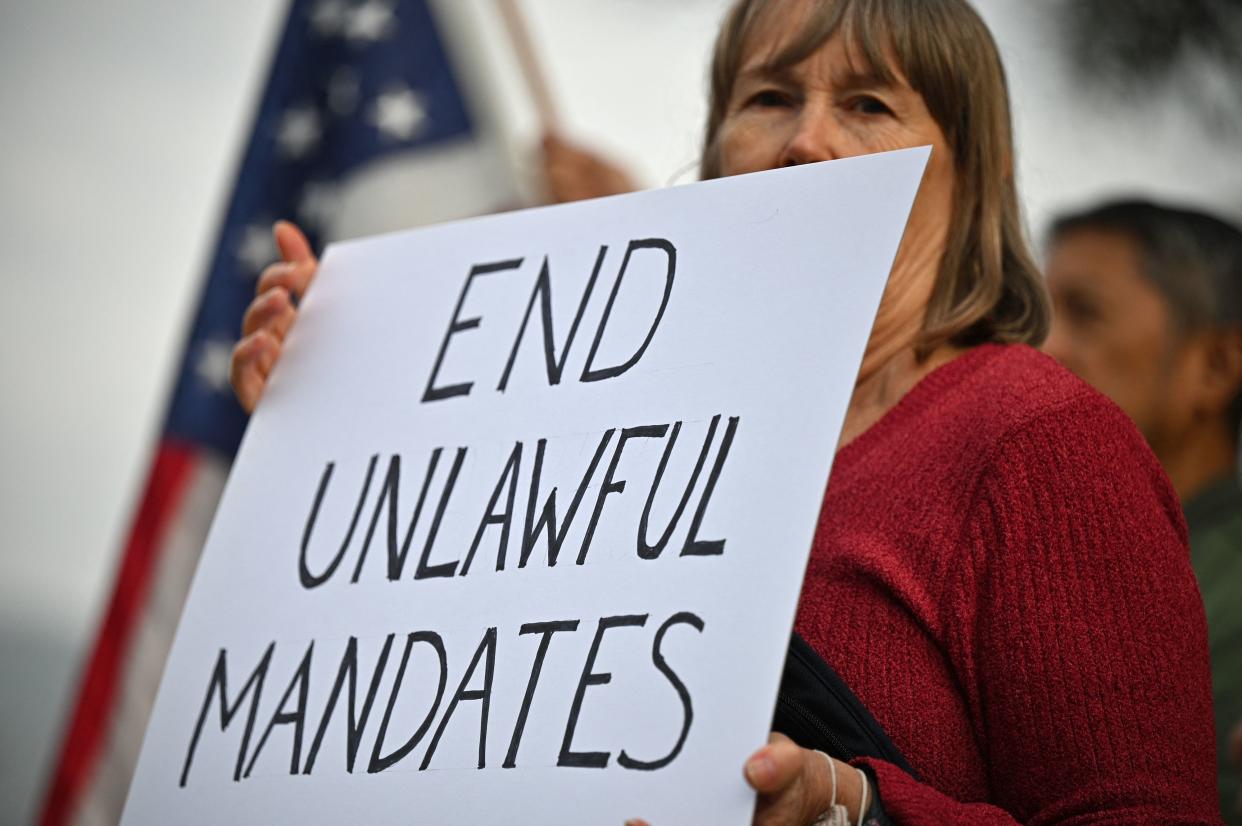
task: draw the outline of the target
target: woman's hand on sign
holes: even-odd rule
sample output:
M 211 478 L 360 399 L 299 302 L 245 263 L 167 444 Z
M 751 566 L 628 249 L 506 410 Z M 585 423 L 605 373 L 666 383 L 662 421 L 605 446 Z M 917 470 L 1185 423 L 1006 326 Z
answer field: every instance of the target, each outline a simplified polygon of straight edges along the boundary
M 275 223 L 273 232 L 282 260 L 268 266 L 258 279 L 255 298 L 248 307 L 243 320 L 242 337 L 233 350 L 230 380 L 241 406 L 249 413 L 253 411 L 264 390 L 269 375 L 280 355 L 284 340 L 296 317 L 295 301 L 302 296 L 317 270 L 318 263 L 305 236 L 298 227 L 286 220 Z
M 836 769 L 836 803 L 846 805 L 852 823 L 857 821 L 862 787 L 859 772 L 845 763 L 834 761 L 832 766 L 824 754 L 800 747 L 783 734 L 772 733 L 768 744 L 753 754 L 745 764 L 744 775 L 748 783 L 759 794 L 753 821 L 754 826 L 804 826 L 811 823 L 828 809 L 832 801 L 832 768 Z M 626 820 L 626 826 L 649 826 L 643 819 Z

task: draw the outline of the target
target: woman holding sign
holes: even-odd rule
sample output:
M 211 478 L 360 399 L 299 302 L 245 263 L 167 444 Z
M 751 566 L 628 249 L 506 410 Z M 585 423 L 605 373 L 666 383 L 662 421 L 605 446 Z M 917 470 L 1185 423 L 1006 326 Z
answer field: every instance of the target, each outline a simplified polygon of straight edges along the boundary
M 869 709 L 894 754 L 838 761 L 777 734 L 745 764 L 745 777 L 760 794 L 756 823 L 1218 823 L 1206 636 L 1177 499 L 1136 430 L 1118 409 L 1035 350 L 1049 324 L 1042 284 L 1021 234 L 1006 87 L 996 48 L 984 24 L 964 0 L 740 0 L 727 15 L 715 49 L 702 173 L 708 178 L 922 145 L 934 148 L 877 318 L 850 405 L 805 580 L 796 631 Z M 295 314 L 291 298 L 306 289 L 317 264 L 303 236 L 290 224 L 275 229 L 284 261 L 265 271 L 233 360 L 233 382 L 243 406 L 254 408 Z

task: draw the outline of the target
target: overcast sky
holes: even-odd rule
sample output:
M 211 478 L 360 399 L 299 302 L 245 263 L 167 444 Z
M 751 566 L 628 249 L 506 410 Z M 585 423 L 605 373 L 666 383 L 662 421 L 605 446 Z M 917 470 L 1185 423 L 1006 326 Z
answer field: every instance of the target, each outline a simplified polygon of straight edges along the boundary
M 0 12 L 0 378 L 0 627 L 0 709 L 0 822 L 25 822 L 79 661 L 105 600 L 119 548 L 162 414 L 168 385 L 275 30 L 285 5 L 274 0 L 149 0 L 1 2 Z M 1110 194 L 1145 192 L 1242 213 L 1242 152 L 1204 134 L 1192 115 L 1161 95 L 1124 113 L 1097 105 L 1059 62 L 1045 4 L 988 0 L 978 4 L 997 35 L 1010 73 L 1019 143 L 1019 172 L 1033 229 L 1040 230 L 1052 211 Z M 704 66 L 723 0 L 526 0 L 525 4 L 568 132 L 628 164 L 648 186 L 693 180 L 701 118 Z

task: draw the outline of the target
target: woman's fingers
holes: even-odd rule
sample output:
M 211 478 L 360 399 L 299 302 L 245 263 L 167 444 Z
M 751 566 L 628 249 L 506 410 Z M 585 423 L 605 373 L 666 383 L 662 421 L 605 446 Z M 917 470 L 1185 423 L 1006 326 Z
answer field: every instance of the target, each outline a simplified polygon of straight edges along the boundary
M 248 412 L 253 412 L 263 392 L 268 377 L 280 354 L 283 341 L 297 314 L 294 301 L 303 295 L 317 270 L 317 260 L 304 233 L 292 222 L 278 221 L 272 230 L 282 260 L 266 267 L 258 280 L 255 299 L 246 310 L 242 325 L 242 338 L 235 347 L 232 355 L 230 379 L 240 404 Z
M 759 793 L 753 822 L 755 826 L 803 826 L 824 812 L 828 807 L 831 799 L 828 775 L 829 764 L 823 754 L 801 748 L 783 734 L 772 733 L 768 744 L 754 753 L 748 760 L 744 768 L 744 774 L 749 785 Z M 625 826 L 646 826 L 646 822 L 639 818 L 625 821 Z
M 283 341 L 288 330 L 296 316 L 296 311 L 287 290 L 281 287 L 275 287 L 260 295 L 250 304 L 243 318 L 242 329 L 242 337 L 249 335 L 260 329 L 268 329 L 279 341 Z
M 317 266 L 314 262 L 277 262 L 265 268 L 259 278 L 256 287 L 256 296 L 275 288 L 282 288 L 288 291 L 292 296 L 300 298 L 313 277 Z
M 315 261 L 315 257 L 308 240 L 303 232 L 292 222 L 282 220 L 276 222 L 273 228 L 274 237 L 283 261 L 294 263 Z
M 830 782 L 827 777 L 829 764 L 822 754 L 801 748 L 783 734 L 772 734 L 768 745 L 759 750 L 746 762 L 745 775 L 748 782 L 759 794 L 754 821 L 755 826 L 800 826 L 810 821 L 827 809 L 830 801 Z
M 233 350 L 231 365 L 230 380 L 241 406 L 248 413 L 252 413 L 262 394 L 269 374 L 280 354 L 282 344 L 268 330 L 260 329 L 240 340 Z
M 779 791 L 789 786 L 798 779 L 803 767 L 802 749 L 783 734 L 773 733 L 770 737 L 768 745 L 758 750 L 747 762 L 745 768 L 746 779 L 754 789 L 762 794 Z
M 802 750 L 785 736 L 773 734 L 768 745 L 759 750 L 747 761 L 744 772 L 748 783 L 759 793 L 754 820 L 755 826 L 800 826 L 805 823 L 806 791 L 802 783 L 803 765 Z
M 317 268 L 317 261 L 304 234 L 292 223 L 285 221 L 278 221 L 273 231 L 282 260 L 266 267 L 260 276 L 256 288 L 256 294 L 262 294 L 276 287 L 283 287 L 295 298 L 300 298 L 313 278 Z

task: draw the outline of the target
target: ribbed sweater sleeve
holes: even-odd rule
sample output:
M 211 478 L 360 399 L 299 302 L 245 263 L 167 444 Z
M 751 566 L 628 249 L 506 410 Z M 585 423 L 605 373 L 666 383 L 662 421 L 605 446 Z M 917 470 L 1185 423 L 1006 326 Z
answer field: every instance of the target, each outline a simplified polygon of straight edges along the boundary
M 942 601 L 947 647 L 986 766 L 990 805 L 960 803 L 888 764 L 872 760 L 883 805 L 892 821 L 903 826 L 962 824 L 1219 824 L 1211 763 L 1197 757 L 1211 751 L 1211 705 L 1204 617 L 1189 559 L 1180 508 L 1158 466 L 1121 413 L 1101 397 L 1086 392 L 1016 423 L 997 444 L 978 475 L 958 543 L 965 554 Z

